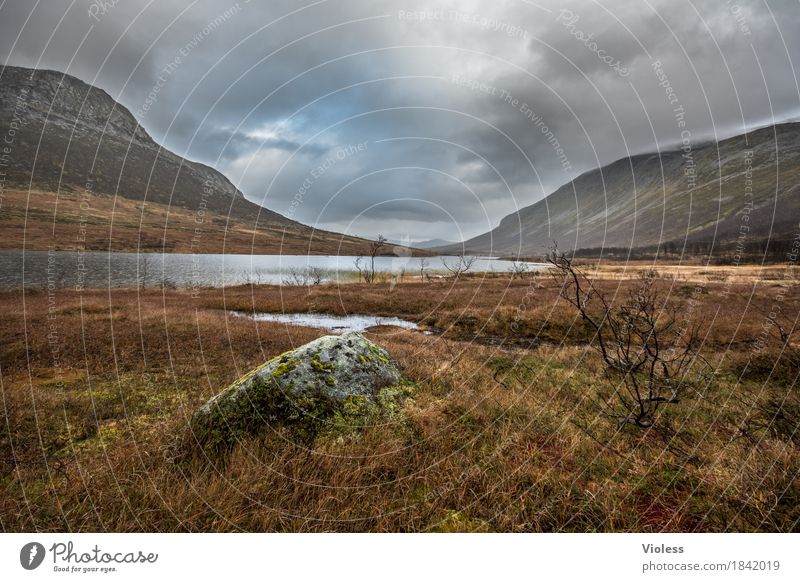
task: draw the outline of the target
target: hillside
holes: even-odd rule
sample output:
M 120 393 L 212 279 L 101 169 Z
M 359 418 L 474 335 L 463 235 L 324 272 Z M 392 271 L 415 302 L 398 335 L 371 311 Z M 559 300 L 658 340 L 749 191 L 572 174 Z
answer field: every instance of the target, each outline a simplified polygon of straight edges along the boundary
M 63 73 L 7 66 L 0 71 L 0 132 L 6 139 L 0 154 L 2 201 L 0 216 L 0 249 L 20 249 L 24 249 L 75 248 L 126 250 L 143 249 L 192 252 L 223 252 L 354 254 L 364 253 L 369 243 L 361 239 L 313 229 L 246 200 L 241 192 L 221 173 L 208 166 L 185 159 L 155 143 L 127 109 L 102 90 Z
M 632 156 L 583 174 L 561 187 L 544 199 L 502 219 L 496 229 L 462 243 L 466 252 L 510 256 L 542 256 L 555 239 L 562 250 L 583 249 L 625 254 L 628 249 L 655 249 L 672 254 L 706 254 L 731 253 L 739 245 L 749 252 L 762 252 L 765 239 L 786 243 L 797 231 L 800 206 L 800 123 L 785 123 L 695 148 L 688 155 L 680 150 Z M 460 252 L 463 247 L 459 244 L 438 248 L 443 252 Z M 769 248 L 774 251 L 777 243 L 773 242 Z

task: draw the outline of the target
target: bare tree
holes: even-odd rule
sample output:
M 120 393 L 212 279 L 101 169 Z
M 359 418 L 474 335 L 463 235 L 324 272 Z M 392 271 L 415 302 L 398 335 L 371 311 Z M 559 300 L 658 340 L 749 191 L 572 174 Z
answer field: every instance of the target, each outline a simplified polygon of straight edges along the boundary
M 369 252 L 370 258 L 370 265 L 368 270 L 365 270 L 365 278 L 366 282 L 371 283 L 375 282 L 376 278 L 375 259 L 386 245 L 388 240 L 381 234 L 379 234 L 376 240 L 371 243 Z
M 795 351 L 794 336 L 800 333 L 799 321 L 800 317 L 796 316 L 793 320 L 790 316 L 786 316 L 783 312 L 779 312 L 775 317 L 771 317 L 771 313 L 765 313 L 765 318 L 772 321 L 775 328 L 775 332 L 784 349 Z
M 139 272 L 139 286 L 143 289 L 147 287 L 148 281 L 148 274 L 150 263 L 150 258 L 147 253 L 140 253 L 138 256 L 137 268 Z
M 366 281 L 367 277 L 365 270 L 366 271 L 364 264 L 363 265 L 364 257 L 360 255 L 355 258 L 354 262 L 354 266 L 359 275 L 359 282 L 361 282 L 362 278 Z
M 529 267 L 527 263 L 523 261 L 515 260 L 511 262 L 511 265 L 508 269 L 512 279 L 519 278 L 523 278 L 529 271 Z
M 306 269 L 310 283 L 313 285 L 320 285 L 323 281 L 325 277 L 325 270 L 318 266 L 312 265 Z
M 425 271 L 428 265 L 428 262 L 426 258 L 422 257 L 420 260 L 419 264 L 420 274 L 420 280 L 424 282 L 425 275 Z
M 670 308 L 654 284 L 655 272 L 643 273 L 638 289 L 634 289 L 621 305 L 611 305 L 585 273 L 574 265 L 571 259 L 554 248 L 548 258 L 561 285 L 560 296 L 578 310 L 581 318 L 594 336 L 592 345 L 599 353 L 608 373 L 621 380 L 613 399 L 600 403 L 606 414 L 616 419 L 621 427 L 628 424 L 641 428 L 648 428 L 654 426 L 659 408 L 667 404 L 673 405 L 679 403 L 683 392 L 691 383 L 690 373 L 697 362 L 704 362 L 699 353 L 699 324 L 692 325 L 677 318 L 677 308 Z M 683 327 L 678 325 L 679 321 L 687 324 Z
M 291 286 L 296 287 L 308 285 L 308 280 L 306 275 L 301 269 L 293 267 L 287 270 L 285 275 L 282 280 L 282 284 L 285 286 Z
M 800 349 L 796 342 L 796 335 L 800 334 L 800 315 L 795 311 L 788 315 L 781 310 L 772 307 L 763 311 L 764 323 L 762 327 L 762 335 L 753 343 L 750 356 L 740 374 L 740 381 L 743 377 L 758 378 L 769 378 L 771 382 L 784 382 L 788 385 L 792 383 L 800 366 Z M 745 436 L 755 443 L 760 442 L 764 433 L 771 433 L 783 439 L 800 443 L 800 400 L 794 392 L 776 394 L 769 390 L 765 390 L 762 381 L 753 386 L 746 382 L 740 382 L 737 397 L 745 402 L 747 412 L 741 421 L 737 421 L 739 436 Z M 770 333 L 776 342 L 770 342 Z
M 283 279 L 282 282 L 284 286 L 303 286 L 320 285 L 324 278 L 325 272 L 321 267 L 315 266 L 309 266 L 304 268 L 290 268 Z
M 467 256 L 462 253 L 457 256 L 456 262 L 448 263 L 443 257 L 441 260 L 444 267 L 453 275 L 454 279 L 458 280 L 460 276 L 466 273 L 472 268 L 478 258 L 474 256 Z

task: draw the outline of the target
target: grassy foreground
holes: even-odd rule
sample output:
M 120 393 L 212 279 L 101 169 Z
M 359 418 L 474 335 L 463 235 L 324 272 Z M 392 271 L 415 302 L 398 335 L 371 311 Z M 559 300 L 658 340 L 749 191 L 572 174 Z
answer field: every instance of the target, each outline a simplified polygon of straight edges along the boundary
M 664 407 L 656 429 L 618 428 L 596 412 L 593 401 L 615 389 L 575 312 L 557 298 L 558 286 L 548 278 L 477 277 L 441 282 L 283 288 L 268 286 L 202 291 L 195 295 L 183 290 L 20 291 L 0 293 L 0 414 L 0 526 L 1 530 L 156 531 L 798 531 L 800 516 L 798 344 L 780 339 L 774 324 L 798 319 L 800 296 L 787 268 L 785 277 L 767 280 L 659 278 L 658 283 L 693 321 L 703 321 L 702 352 L 714 371 L 677 404 Z M 385 327 L 367 335 L 390 352 L 415 388 L 400 422 L 367 428 L 358 438 L 319 441 L 309 450 L 276 431 L 238 445 L 224 466 L 176 466 L 167 459 L 172 442 L 196 408 L 235 379 L 267 359 L 324 334 L 320 331 L 229 316 L 233 309 L 391 315 L 412 319 L 437 331 L 431 335 Z M 621 297 L 637 283 L 617 273 L 598 284 L 611 296 Z

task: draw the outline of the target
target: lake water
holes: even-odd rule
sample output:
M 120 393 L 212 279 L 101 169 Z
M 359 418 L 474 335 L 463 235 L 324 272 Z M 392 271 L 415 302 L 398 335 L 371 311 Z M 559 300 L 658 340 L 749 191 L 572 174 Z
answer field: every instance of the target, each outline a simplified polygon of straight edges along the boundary
M 354 331 L 360 332 L 376 326 L 393 326 L 417 331 L 420 327 L 414 322 L 394 317 L 386 317 L 352 314 L 343 316 L 309 313 L 249 313 L 233 311 L 234 315 L 253 319 L 257 321 L 269 321 L 300 326 L 324 329 L 339 334 Z
M 42 251 L 0 251 L 0 288 L 54 288 L 159 287 L 163 285 L 189 288 L 232 286 L 251 283 L 262 284 L 309 284 L 317 276 L 324 282 L 350 282 L 356 280 L 354 262 L 357 257 L 347 256 L 266 255 L 152 253 L 129 253 Z M 404 271 L 408 277 L 419 276 L 421 258 L 405 257 L 379 257 L 374 261 L 377 272 L 398 274 Z M 507 272 L 511 262 L 489 258 L 478 258 L 469 272 Z M 446 273 L 441 260 L 453 264 L 456 257 L 425 257 L 427 274 Z M 542 266 L 531 263 L 532 270 Z

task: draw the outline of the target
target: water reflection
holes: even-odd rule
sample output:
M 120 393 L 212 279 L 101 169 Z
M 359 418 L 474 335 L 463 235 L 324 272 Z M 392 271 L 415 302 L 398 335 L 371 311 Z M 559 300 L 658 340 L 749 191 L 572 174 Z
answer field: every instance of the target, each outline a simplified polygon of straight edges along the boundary
M 354 331 L 360 332 L 376 326 L 392 326 L 419 331 L 419 326 L 414 322 L 394 317 L 382 317 L 366 315 L 349 315 L 341 316 L 325 314 L 303 313 L 249 313 L 234 311 L 230 313 L 237 316 L 250 318 L 259 321 L 266 321 L 277 322 L 286 324 L 324 329 L 339 334 Z
M 0 288 L 44 288 L 169 287 L 195 288 L 232 286 L 246 284 L 312 284 L 318 282 L 350 282 L 356 280 L 355 256 L 264 255 L 156 253 L 128 253 L 41 251 L 0 251 Z M 375 271 L 413 278 L 420 278 L 421 258 L 407 257 L 379 257 L 375 259 Z M 470 272 L 507 272 L 511 262 L 487 258 L 478 258 L 472 266 Z M 426 275 L 435 276 L 445 274 L 442 259 L 452 264 L 454 257 L 425 257 Z M 541 265 L 531 264 L 534 269 Z

